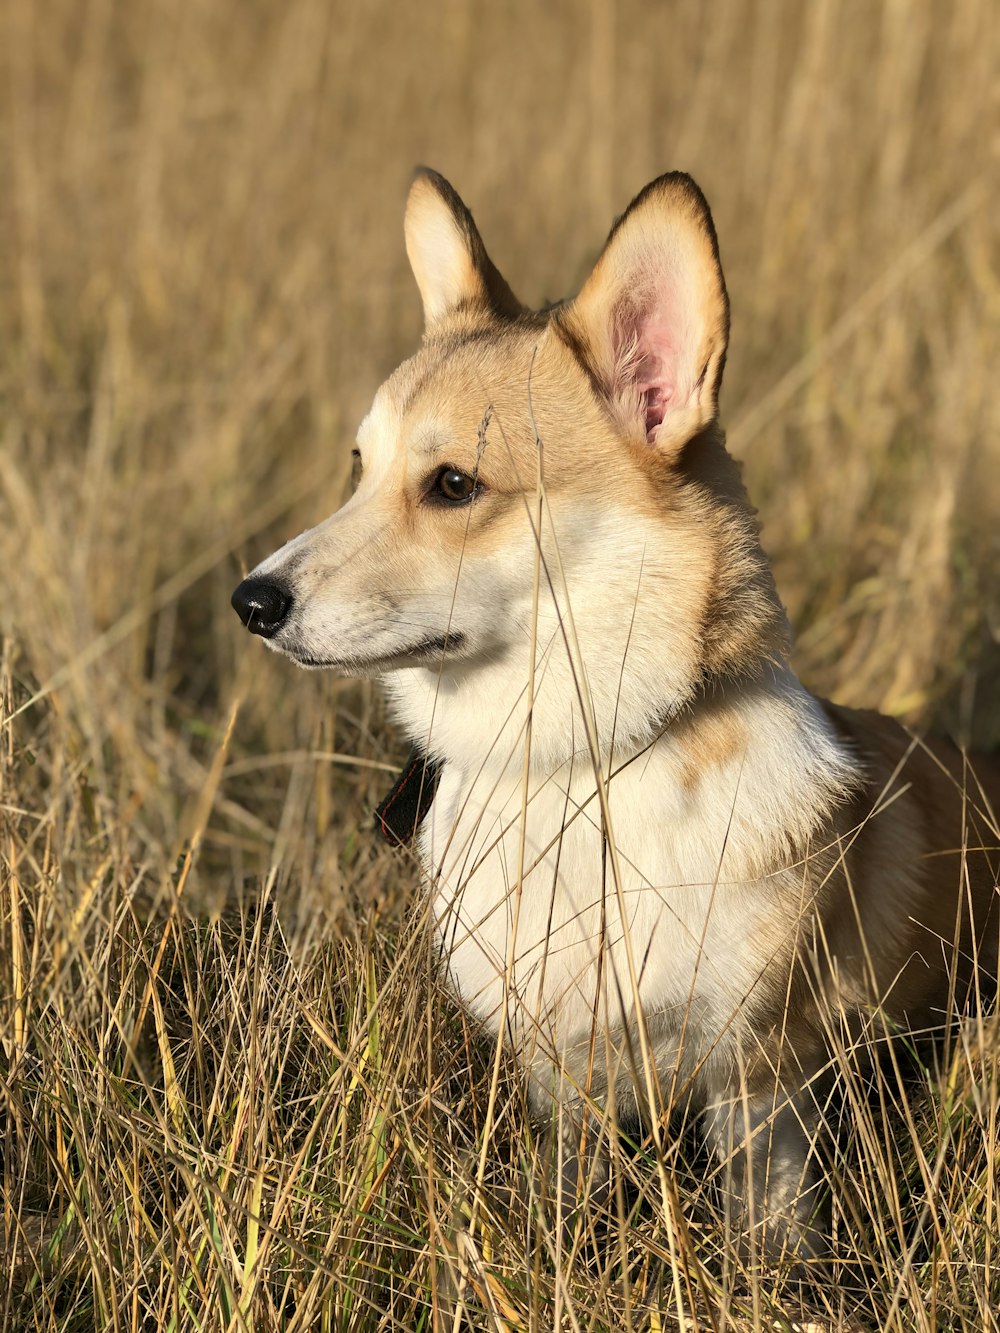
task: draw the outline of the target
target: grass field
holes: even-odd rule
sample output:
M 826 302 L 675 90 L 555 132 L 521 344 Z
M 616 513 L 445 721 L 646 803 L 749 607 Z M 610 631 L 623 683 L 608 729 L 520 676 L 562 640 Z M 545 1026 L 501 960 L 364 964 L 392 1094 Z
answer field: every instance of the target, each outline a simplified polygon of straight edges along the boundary
M 673 2 L 345 4 L 338 0 L 7 0 L 0 14 L 0 1131 L 0 1326 L 5 1330 L 623 1329 L 784 1327 L 798 1297 L 739 1275 L 725 1255 L 708 1169 L 682 1137 L 658 1174 L 642 1147 L 629 1162 L 625 1208 L 567 1248 L 543 1229 L 528 1240 L 481 1204 L 472 1230 L 452 1226 L 484 1148 L 501 1175 L 532 1151 L 518 1083 L 434 983 L 414 864 L 372 842 L 371 815 L 404 751 L 373 688 L 296 672 L 245 636 L 227 602 L 242 569 L 335 507 L 347 486 L 352 435 L 378 382 L 419 340 L 421 311 L 402 246 L 401 209 L 412 165 L 425 160 L 456 182 L 517 294 L 533 304 L 571 292 L 587 272 L 612 218 L 647 180 L 672 167 L 694 173 L 714 208 L 734 311 L 723 410 L 798 637 L 796 665 L 811 688 L 991 747 L 1000 742 L 1000 95 L 1000 28 L 993 0 Z M 970 1027 L 941 1076 L 848 1090 L 836 1227 L 846 1280 L 808 1295 L 819 1325 L 928 1330 L 995 1328 L 1000 1301 L 1000 1081 L 995 1028 Z M 464 1274 L 467 1324 L 452 1322 L 452 1295 Z

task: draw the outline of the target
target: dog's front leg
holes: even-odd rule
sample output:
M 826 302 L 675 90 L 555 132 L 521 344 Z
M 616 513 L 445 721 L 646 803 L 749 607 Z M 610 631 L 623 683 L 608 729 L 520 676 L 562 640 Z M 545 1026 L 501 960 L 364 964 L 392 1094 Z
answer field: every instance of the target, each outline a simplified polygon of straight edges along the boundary
M 746 1093 L 723 1100 L 705 1115 L 706 1137 L 723 1169 L 723 1191 L 728 1225 L 740 1251 L 752 1265 L 793 1266 L 804 1269 L 823 1259 L 830 1251 L 829 1195 L 817 1148 L 821 1116 L 810 1088 L 790 1089 L 778 1087 L 755 1095 Z

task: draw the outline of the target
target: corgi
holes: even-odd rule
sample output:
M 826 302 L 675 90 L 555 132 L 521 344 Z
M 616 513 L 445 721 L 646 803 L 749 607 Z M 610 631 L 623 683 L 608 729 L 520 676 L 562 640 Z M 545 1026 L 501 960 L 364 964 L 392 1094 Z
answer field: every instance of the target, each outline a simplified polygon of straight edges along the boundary
M 726 1172 L 740 1230 L 770 1260 L 828 1253 L 828 1205 L 817 1142 L 834 1044 L 940 1030 L 954 1013 L 993 990 L 997 971 L 1000 777 L 944 743 L 921 743 L 889 718 L 836 706 L 811 695 L 789 665 L 790 632 L 737 465 L 727 452 L 717 410 L 729 334 L 729 305 L 711 213 L 691 177 L 672 172 L 648 184 L 614 225 L 591 274 L 575 298 L 537 312 L 524 308 L 489 258 L 469 210 L 440 174 L 420 169 L 408 196 L 404 239 L 426 319 L 422 347 L 384 382 L 356 436 L 357 487 L 344 507 L 261 562 L 231 600 L 246 628 L 301 666 L 381 679 L 416 755 L 379 814 L 386 836 L 417 839 L 446 978 L 464 1007 L 511 1048 L 526 1076 L 530 1106 L 555 1137 L 560 1191 L 606 1190 L 610 1114 L 660 1131 L 672 1106 L 691 1107 Z

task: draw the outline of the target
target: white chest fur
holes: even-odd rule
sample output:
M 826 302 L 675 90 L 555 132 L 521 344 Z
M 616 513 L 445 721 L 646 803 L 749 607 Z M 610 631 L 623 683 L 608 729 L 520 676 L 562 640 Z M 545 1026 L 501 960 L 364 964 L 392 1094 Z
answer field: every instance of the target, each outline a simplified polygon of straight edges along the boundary
M 847 763 L 815 702 L 791 676 L 739 699 L 728 718 L 713 717 L 714 736 L 727 726 L 739 742 L 711 755 L 693 743 L 690 722 L 680 736 L 669 729 L 643 752 L 615 757 L 607 788 L 608 837 L 590 758 L 579 754 L 550 775 L 530 772 L 525 790 L 522 753 L 475 770 L 448 761 L 421 839 L 441 948 L 451 982 L 466 1007 L 496 1032 L 501 1024 L 523 1063 L 545 1084 L 557 1078 L 603 1084 L 604 1032 L 634 1025 L 637 1006 L 657 1024 L 659 1069 L 677 1061 L 683 1037 L 683 1065 L 725 1056 L 766 968 L 789 945 L 798 904 L 788 902 L 788 876 L 772 873 L 787 864 L 789 845 L 803 842 L 829 809 L 831 796 L 847 775 Z

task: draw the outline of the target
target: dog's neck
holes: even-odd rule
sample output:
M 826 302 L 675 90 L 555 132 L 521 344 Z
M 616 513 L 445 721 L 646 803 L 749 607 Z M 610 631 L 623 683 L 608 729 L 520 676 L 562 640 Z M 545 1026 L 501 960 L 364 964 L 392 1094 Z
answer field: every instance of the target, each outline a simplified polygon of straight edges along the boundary
M 858 765 L 836 735 L 820 702 L 805 689 L 787 664 L 780 663 L 745 681 L 716 682 L 714 688 L 694 691 L 685 702 L 661 698 L 658 711 L 629 709 L 629 699 L 591 699 L 591 720 L 587 726 L 578 694 L 537 688 L 529 722 L 523 701 L 502 694 L 503 671 L 456 679 L 451 673 L 401 672 L 390 684 L 399 718 L 412 739 L 450 769 L 462 772 L 461 785 L 473 808 L 521 781 L 526 764 L 533 790 L 572 771 L 574 784 L 586 783 L 597 762 L 604 781 L 629 783 L 652 759 L 657 781 L 636 786 L 635 797 L 655 820 L 706 828 L 734 821 L 733 839 L 746 845 L 741 861 L 756 865 L 773 859 L 770 850 L 779 844 L 799 848 L 816 832 L 858 779 Z

